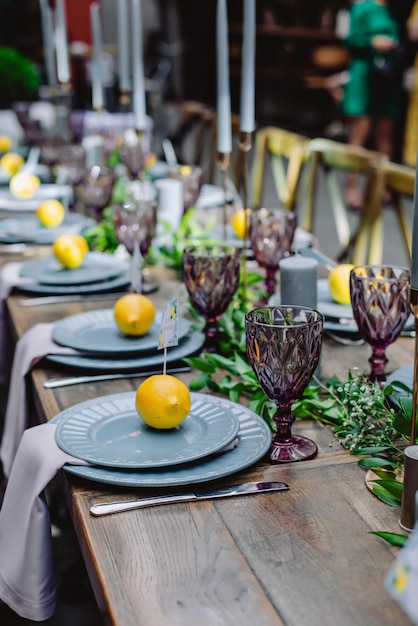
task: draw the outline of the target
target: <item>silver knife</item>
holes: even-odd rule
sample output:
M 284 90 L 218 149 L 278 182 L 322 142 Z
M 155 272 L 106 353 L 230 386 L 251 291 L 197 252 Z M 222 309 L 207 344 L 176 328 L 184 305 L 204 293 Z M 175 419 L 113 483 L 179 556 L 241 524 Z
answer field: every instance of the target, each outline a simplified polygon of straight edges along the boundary
M 56 304 L 68 302 L 98 301 L 102 300 L 115 299 L 127 293 L 126 291 L 122 292 L 111 292 L 94 294 L 84 295 L 70 295 L 45 296 L 23 299 L 19 301 L 19 305 L 23 307 L 27 307 L 52 304 Z
M 133 500 L 126 500 L 95 504 L 90 507 L 90 513 L 94 516 L 106 515 L 129 510 L 154 506 L 173 503 L 204 500 L 266 492 L 288 490 L 289 486 L 285 483 L 281 482 L 248 482 L 217 489 L 202 490 L 180 494 L 165 495 L 157 497 L 153 497 L 141 498 Z
M 158 370 L 149 370 L 140 372 L 118 373 L 117 374 L 113 373 L 94 375 L 77 376 L 73 377 L 55 378 L 49 379 L 43 383 L 43 387 L 49 389 L 57 388 L 74 385 L 92 382 L 96 382 L 119 379 L 138 378 L 142 378 L 150 376 L 154 374 L 158 374 L 162 373 L 162 367 Z M 178 366 L 180 367 L 167 368 L 167 373 L 177 373 L 188 372 L 192 369 L 188 366 Z

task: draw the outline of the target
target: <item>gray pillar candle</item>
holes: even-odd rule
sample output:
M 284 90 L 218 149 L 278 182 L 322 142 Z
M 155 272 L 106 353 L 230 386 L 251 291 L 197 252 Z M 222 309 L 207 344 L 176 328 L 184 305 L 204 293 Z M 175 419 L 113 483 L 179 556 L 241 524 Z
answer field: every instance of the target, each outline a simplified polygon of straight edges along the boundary
M 415 499 L 418 491 L 418 445 L 412 445 L 404 449 L 404 473 L 402 495 L 401 514 L 399 523 L 404 530 L 411 531 L 413 528 L 416 520 L 415 515 L 415 511 L 416 503 Z
M 314 259 L 304 257 L 296 255 L 281 260 L 279 264 L 280 280 L 280 298 L 281 304 L 288 305 L 298 305 L 316 309 L 317 305 L 317 272 L 318 262 Z

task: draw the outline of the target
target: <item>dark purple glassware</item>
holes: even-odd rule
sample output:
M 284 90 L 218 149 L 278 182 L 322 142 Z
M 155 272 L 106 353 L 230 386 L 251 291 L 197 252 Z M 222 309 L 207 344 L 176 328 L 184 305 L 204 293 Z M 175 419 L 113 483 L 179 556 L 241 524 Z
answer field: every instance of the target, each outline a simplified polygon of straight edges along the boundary
M 385 368 L 388 361 L 385 353 L 387 347 L 399 337 L 410 314 L 409 297 L 410 271 L 406 268 L 386 265 L 367 265 L 355 267 L 350 274 L 350 287 L 353 315 L 362 338 L 372 347 L 372 354 L 369 360 L 372 368 L 368 378 L 383 384 L 386 379 Z
M 265 268 L 266 272 L 265 286 L 268 296 L 274 295 L 276 288 L 276 274 L 278 270 L 280 260 L 290 252 L 294 237 L 297 222 L 295 214 L 285 209 L 270 209 L 262 208 L 260 209 L 251 211 L 250 220 L 249 240 L 256 260 L 261 267 Z
M 291 411 L 292 404 L 300 399 L 318 364 L 321 352 L 323 332 L 323 315 L 317 311 L 303 306 L 282 306 L 258 307 L 247 314 L 245 319 L 247 348 L 247 356 L 265 394 L 278 407 L 274 419 L 277 429 L 270 451 L 270 460 L 274 463 L 287 463 L 313 458 L 317 453 L 317 446 L 312 440 L 298 435 L 292 435 L 291 428 L 295 418 Z
M 240 250 L 234 246 L 212 245 L 201 245 L 186 248 L 183 253 L 183 276 L 190 299 L 196 311 L 206 319 L 206 348 L 210 350 L 215 348 L 216 343 L 217 325 L 218 320 L 228 307 L 239 285 L 240 267 Z

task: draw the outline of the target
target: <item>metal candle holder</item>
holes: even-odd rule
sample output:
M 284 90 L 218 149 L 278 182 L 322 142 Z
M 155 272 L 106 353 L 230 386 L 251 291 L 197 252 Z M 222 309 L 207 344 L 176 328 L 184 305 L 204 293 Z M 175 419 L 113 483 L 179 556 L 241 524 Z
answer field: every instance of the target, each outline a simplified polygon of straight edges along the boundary
M 243 299 L 246 300 L 247 288 L 247 272 L 246 268 L 247 254 L 247 248 L 250 220 L 250 212 L 246 210 L 249 208 L 248 193 L 248 154 L 252 146 L 252 135 L 250 132 L 240 131 L 238 140 L 240 171 L 240 180 L 242 188 L 243 208 L 245 212 L 245 223 L 243 249 Z
M 417 414 L 418 392 L 418 289 L 410 287 L 410 304 L 411 312 L 414 318 L 415 336 L 414 364 L 413 381 L 413 394 L 412 409 L 411 422 L 410 445 L 414 445 L 416 436 L 416 420 Z
M 228 224 L 227 215 L 227 174 L 230 164 L 230 153 L 225 153 L 217 152 L 216 158 L 216 162 L 219 169 L 221 173 L 221 184 L 223 191 L 223 199 L 224 197 L 223 206 L 223 237 L 225 244 L 227 241 L 227 222 Z

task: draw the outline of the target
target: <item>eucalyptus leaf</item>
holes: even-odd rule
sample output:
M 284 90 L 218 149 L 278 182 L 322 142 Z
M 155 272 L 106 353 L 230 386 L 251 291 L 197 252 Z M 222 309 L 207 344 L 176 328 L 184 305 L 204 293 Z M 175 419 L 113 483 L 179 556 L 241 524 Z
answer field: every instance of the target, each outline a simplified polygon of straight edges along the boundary
M 374 534 L 380 537 L 392 545 L 399 547 L 403 547 L 405 544 L 408 538 L 406 535 L 391 532 L 383 531 L 370 531 L 370 534 Z
M 371 487 L 373 493 L 381 500 L 385 503 L 393 507 L 400 507 L 401 503 L 401 500 L 395 496 L 389 491 L 380 485 L 378 484 L 373 484 Z

